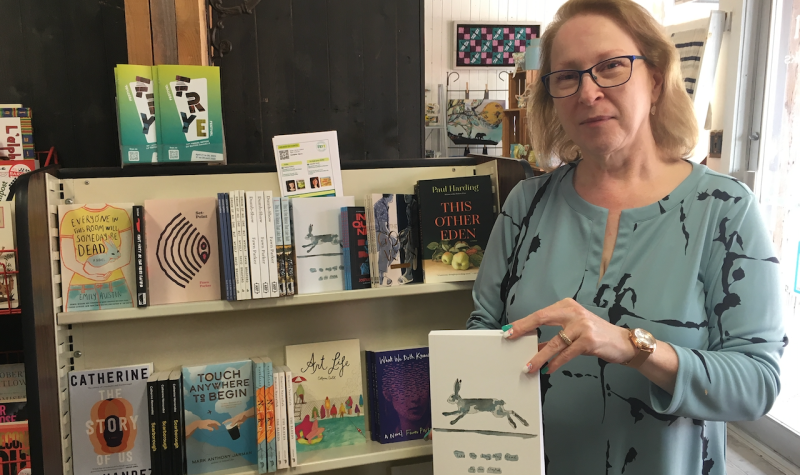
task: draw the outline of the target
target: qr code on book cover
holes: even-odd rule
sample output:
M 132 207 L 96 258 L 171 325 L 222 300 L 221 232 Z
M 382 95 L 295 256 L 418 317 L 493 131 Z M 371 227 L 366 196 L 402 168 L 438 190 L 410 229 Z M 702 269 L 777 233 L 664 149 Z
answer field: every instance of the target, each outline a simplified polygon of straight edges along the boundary
M 137 151 L 129 151 L 128 154 L 128 160 L 131 162 L 138 162 L 139 160 L 139 152 Z
M 168 153 L 168 159 L 171 160 L 178 160 L 179 158 L 179 151 L 177 150 L 169 150 Z
M 289 151 L 287 150 L 283 150 L 279 151 L 279 159 L 281 160 L 288 159 L 289 157 Z

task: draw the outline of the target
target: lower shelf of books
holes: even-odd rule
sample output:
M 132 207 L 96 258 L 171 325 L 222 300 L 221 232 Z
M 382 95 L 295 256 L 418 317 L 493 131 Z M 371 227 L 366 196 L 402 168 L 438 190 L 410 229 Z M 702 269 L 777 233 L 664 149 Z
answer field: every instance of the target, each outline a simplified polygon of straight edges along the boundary
M 424 284 L 411 284 L 392 287 L 322 293 L 284 297 L 230 302 L 222 300 L 151 306 L 143 308 L 136 308 L 57 313 L 59 325 L 112 321 L 220 312 L 278 308 L 301 305 L 308 305 L 346 301 L 428 294 L 471 289 L 474 281 Z

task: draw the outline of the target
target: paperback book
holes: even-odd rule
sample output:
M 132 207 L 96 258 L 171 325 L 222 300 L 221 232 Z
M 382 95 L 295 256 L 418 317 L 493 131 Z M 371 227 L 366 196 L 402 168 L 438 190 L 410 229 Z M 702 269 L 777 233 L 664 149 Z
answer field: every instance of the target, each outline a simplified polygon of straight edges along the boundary
M 27 409 L 27 402 L 23 400 L 16 401 L 0 402 L 0 423 L 21 422 L 28 420 Z
M 36 160 L 30 159 L 17 159 L 6 161 L 0 158 L 0 201 L 7 201 L 10 194 L 11 185 L 22 175 L 30 172 L 36 168 Z
M 144 208 L 141 206 L 133 206 L 133 221 L 135 266 L 136 276 L 137 307 L 145 307 L 148 305 L 147 294 L 147 277 L 145 255 L 144 234 Z
M 145 364 L 94 370 L 72 371 L 68 374 L 69 386 L 73 473 L 77 475 L 98 475 L 123 472 L 149 473 L 151 466 L 149 442 L 147 396 L 146 391 L 147 381 L 152 370 L 152 364 Z
M 19 307 L 19 301 L 17 281 L 17 275 L 10 273 L 17 271 L 17 261 L 15 252 L 16 244 L 14 225 L 14 202 L 8 201 L 1 201 L 0 207 L 0 311 L 8 310 Z
M 0 424 L 0 469 L 4 475 L 29 475 L 32 473 L 30 444 L 29 440 L 28 421 Z
M 123 166 L 131 164 L 152 163 L 158 162 L 159 123 L 158 118 L 157 80 L 154 67 L 150 66 L 120 64 L 114 69 L 117 92 L 117 109 L 119 132 Z
M 183 368 L 183 384 L 187 470 L 188 475 L 194 475 L 229 469 L 257 470 L 257 427 L 252 360 L 233 362 Z
M 359 340 L 348 340 L 289 346 L 286 347 L 286 361 L 293 374 L 292 382 L 295 423 L 294 429 L 298 454 L 312 450 L 339 447 L 366 443 L 366 436 L 363 409 L 364 404 Z
M 0 402 L 26 400 L 26 383 L 24 363 L 15 363 L 13 364 L 0 365 Z
M 14 160 L 27 159 L 34 161 L 36 159 L 33 140 L 32 119 L 32 113 L 30 108 L 16 107 L 0 107 L 0 159 Z M 37 168 L 34 164 L 31 169 Z
M 101 310 L 119 308 L 129 308 L 135 306 L 136 286 L 132 222 L 132 203 L 98 203 L 94 204 L 58 205 L 59 230 L 63 308 L 65 312 Z
M 341 228 L 343 248 L 343 261 L 345 269 L 345 290 L 351 290 L 371 288 L 369 250 L 367 242 L 367 223 L 365 207 L 343 207 L 341 211 Z
M 493 204 L 491 180 L 489 176 L 466 177 L 418 181 L 417 192 L 420 203 L 420 225 L 423 257 L 422 264 L 425 282 L 430 283 L 474 280 L 477 276 L 495 219 Z
M 372 288 L 402 285 L 414 282 L 422 283 L 422 270 L 419 252 L 419 208 L 415 195 L 407 194 L 371 194 L 366 197 L 366 204 L 370 207 L 368 217 L 368 242 L 370 253 Z
M 189 198 L 165 200 L 146 200 L 144 205 L 146 226 L 146 253 L 148 265 L 149 296 L 151 305 L 216 300 L 221 298 L 218 236 L 217 229 L 217 203 L 215 198 Z

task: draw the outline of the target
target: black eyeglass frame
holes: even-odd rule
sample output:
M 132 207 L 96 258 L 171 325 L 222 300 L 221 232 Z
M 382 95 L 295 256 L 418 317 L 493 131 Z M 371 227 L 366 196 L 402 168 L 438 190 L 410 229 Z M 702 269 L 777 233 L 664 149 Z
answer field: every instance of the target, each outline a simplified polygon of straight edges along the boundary
M 634 63 L 636 59 L 647 61 L 646 57 L 639 55 L 623 55 L 615 57 L 609 58 L 600 62 L 585 70 L 575 70 L 567 69 L 554 71 L 545 75 L 540 78 L 546 90 L 552 99 L 557 99 L 569 97 L 578 93 L 582 82 L 583 75 L 588 74 L 596 85 L 601 88 L 611 88 L 620 86 L 628 82 L 632 76 Z M 631 62 L 631 73 L 628 78 L 628 79 L 621 83 L 613 86 L 603 86 L 598 83 L 596 77 L 590 72 L 599 65 L 615 59 L 619 59 L 621 58 L 628 58 Z M 554 96 L 550 91 L 549 85 L 547 80 L 551 75 L 565 72 L 574 72 L 579 74 L 578 85 L 574 93 L 564 96 Z

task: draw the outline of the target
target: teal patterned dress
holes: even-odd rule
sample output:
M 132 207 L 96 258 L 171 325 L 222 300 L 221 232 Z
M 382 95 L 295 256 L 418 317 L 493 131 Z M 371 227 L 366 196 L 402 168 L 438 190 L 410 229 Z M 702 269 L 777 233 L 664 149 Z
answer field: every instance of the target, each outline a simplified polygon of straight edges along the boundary
M 666 197 L 648 206 L 622 211 L 614 254 L 602 279 L 598 279 L 608 210 L 587 203 L 572 186 L 576 162 L 543 176 L 524 180 L 511 192 L 495 224 L 473 292 L 475 308 L 466 324 L 469 329 L 496 329 L 565 298 L 572 298 L 609 323 L 627 328 L 643 328 L 674 347 L 680 362 L 674 394 L 668 394 L 633 369 L 581 355 L 541 381 L 544 429 L 545 461 L 548 475 L 636 474 L 685 475 L 725 474 L 726 421 L 757 419 L 769 411 L 780 389 L 779 360 L 788 341 L 782 326 L 778 263 L 754 196 L 742 183 L 695 164 L 690 175 Z M 560 327 L 542 327 L 539 331 L 543 342 L 555 336 Z

